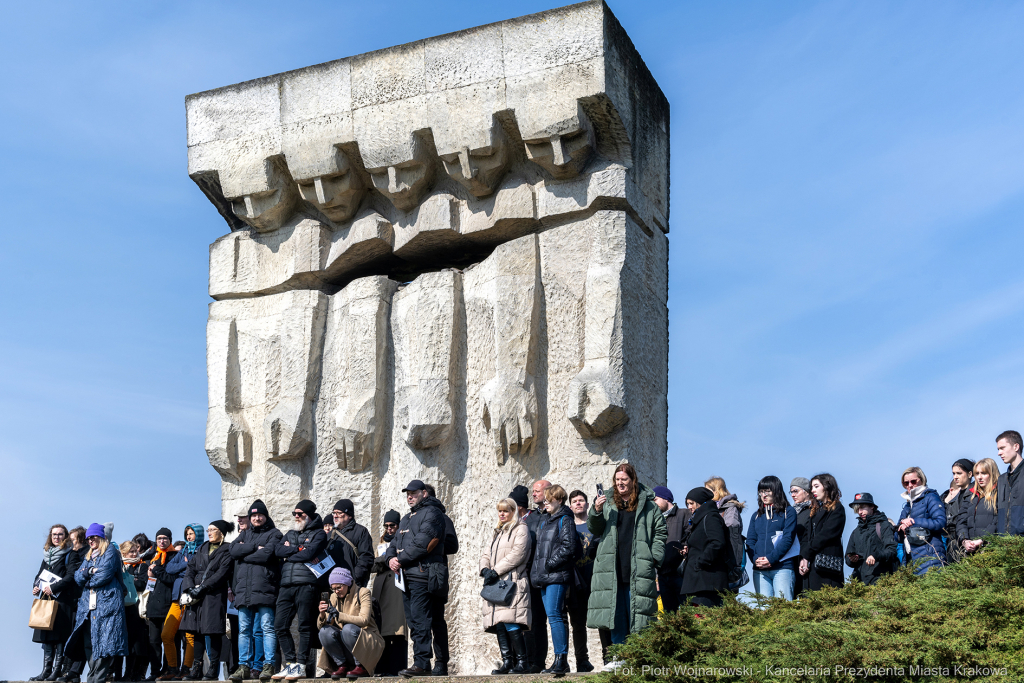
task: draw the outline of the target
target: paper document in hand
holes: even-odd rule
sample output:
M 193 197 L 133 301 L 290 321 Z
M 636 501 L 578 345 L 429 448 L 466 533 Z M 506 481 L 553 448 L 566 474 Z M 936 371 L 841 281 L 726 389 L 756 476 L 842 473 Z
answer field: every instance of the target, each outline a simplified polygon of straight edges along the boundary
M 400 569 L 395 573 L 395 586 L 405 593 L 404 570 Z
M 45 569 L 43 569 L 34 583 L 33 588 L 38 587 L 41 594 L 44 587 L 60 581 L 61 577 Z
M 391 543 L 383 542 L 377 545 L 376 552 L 376 556 L 379 557 L 385 554 Z
M 331 570 L 336 564 L 333 558 L 324 550 L 317 556 L 313 562 L 304 564 L 311 570 L 318 579 Z

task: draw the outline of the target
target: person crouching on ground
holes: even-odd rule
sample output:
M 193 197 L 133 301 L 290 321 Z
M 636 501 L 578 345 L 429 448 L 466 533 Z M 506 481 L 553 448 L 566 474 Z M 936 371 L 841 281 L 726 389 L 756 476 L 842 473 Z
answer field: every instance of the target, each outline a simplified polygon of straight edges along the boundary
M 329 602 L 321 601 L 319 605 L 319 615 L 317 623 L 320 641 L 326 654 L 340 664 L 338 668 L 329 672 L 334 680 L 344 676 L 351 680 L 372 675 L 384 649 L 384 639 L 380 636 L 373 614 L 371 593 L 369 589 L 353 585 L 352 573 L 346 568 L 336 568 L 330 573 L 329 580 L 332 593 Z M 328 668 L 326 657 L 322 654 L 320 664 L 321 668 Z

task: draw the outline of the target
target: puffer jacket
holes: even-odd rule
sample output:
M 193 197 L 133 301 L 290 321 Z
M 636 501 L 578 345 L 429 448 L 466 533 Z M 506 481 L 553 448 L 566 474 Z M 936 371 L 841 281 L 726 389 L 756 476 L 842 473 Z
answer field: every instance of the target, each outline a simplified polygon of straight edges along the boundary
M 527 567 L 527 560 L 530 554 L 530 536 L 529 529 L 523 521 L 518 521 L 510 530 L 495 530 L 491 541 L 482 554 L 479 565 L 480 570 L 487 568 L 492 569 L 502 578 L 509 578 L 516 583 L 515 594 L 511 604 L 507 606 L 499 605 L 481 599 L 484 631 L 495 632 L 500 623 L 517 624 L 529 630 L 532 625 L 532 613 L 530 599 L 530 582 Z
M 275 552 L 283 537 L 280 531 L 275 526 L 273 520 L 268 517 L 263 526 L 246 528 L 230 545 L 229 552 L 235 563 L 234 592 L 234 606 L 239 607 L 275 607 L 280 581 L 280 561 Z
M 634 634 L 646 627 L 657 614 L 657 571 L 664 558 L 667 530 L 664 516 L 654 502 L 654 494 L 647 486 L 638 483 L 638 494 L 632 548 L 630 585 L 629 631 Z M 600 538 L 595 558 L 587 616 L 587 627 L 613 630 L 615 623 L 615 613 L 618 587 L 616 554 L 619 512 L 615 505 L 613 496 L 609 495 L 600 513 L 592 506 L 588 514 L 587 529 Z
M 749 522 L 745 544 L 747 553 L 752 567 L 757 558 L 764 557 L 771 563 L 769 570 L 774 570 L 784 567 L 781 558 L 787 555 L 795 543 L 799 546 L 796 536 L 797 512 L 792 506 L 787 505 L 781 514 L 773 507 L 766 508 L 764 513 L 755 513 Z M 785 561 L 785 566 L 792 567 L 795 557 Z M 773 544 L 773 538 L 781 531 L 781 536 Z
M 718 592 L 726 590 L 729 584 L 728 576 L 730 564 L 728 554 L 733 552 L 727 527 L 717 505 L 712 501 L 700 506 L 693 514 L 689 523 L 690 531 L 686 541 L 687 553 L 683 566 L 680 593 L 684 595 L 710 591 Z
M 276 545 L 275 555 L 283 560 L 281 571 L 281 586 L 314 585 L 318 582 L 318 577 L 304 564 L 314 560 L 326 544 L 327 536 L 323 529 L 323 521 L 319 514 L 314 514 L 307 522 L 301 531 L 293 529 L 284 534 L 282 542 Z
M 562 504 L 544 520 L 537 533 L 537 544 L 534 554 L 530 572 L 530 583 L 536 587 L 558 584 L 572 584 L 576 557 L 582 553 L 574 519 L 571 511 L 566 505 Z
M 883 512 L 876 512 L 864 519 L 858 518 L 858 524 L 851 534 L 846 551 L 846 564 L 854 570 L 851 578 L 856 578 L 866 585 L 872 585 L 883 575 L 894 572 L 898 566 L 897 547 L 894 533 L 895 529 Z M 875 563 L 869 566 L 865 561 L 869 557 L 874 557 Z
M 907 564 L 919 560 L 923 561 L 915 570 L 915 574 L 922 575 L 930 569 L 941 567 L 946 563 L 946 555 L 941 533 L 946 524 L 945 505 L 935 490 L 921 486 L 909 493 L 905 492 L 901 495 L 907 502 L 904 506 L 897 525 L 907 518 L 913 518 L 915 527 L 921 527 L 930 531 L 930 541 L 918 546 L 910 545 L 910 557 L 903 556 Z M 904 543 L 904 550 L 906 550 L 905 534 L 899 534 L 899 540 Z
M 85 639 L 84 624 L 89 621 L 92 659 L 128 655 L 127 631 L 124 601 L 126 590 L 122 579 L 123 567 L 121 554 L 115 545 L 110 544 L 102 556 L 85 560 L 75 573 L 75 580 L 82 590 L 77 609 L 74 628 L 68 643 L 69 652 L 64 655 L 74 661 L 85 660 L 84 643 Z M 96 596 L 95 609 L 90 610 L 90 595 L 94 592 Z
M 972 540 L 979 540 L 986 535 L 996 534 L 999 512 L 983 498 L 973 494 L 963 507 L 961 514 L 957 517 L 956 538 L 961 541 Z
M 407 570 L 415 566 L 445 562 L 445 507 L 436 498 L 426 497 L 401 518 L 398 531 L 387 552 L 387 559 L 397 558 L 401 566 Z M 427 580 L 427 571 L 407 571 L 409 578 Z M 432 550 L 428 550 L 430 542 L 435 539 L 439 540 Z

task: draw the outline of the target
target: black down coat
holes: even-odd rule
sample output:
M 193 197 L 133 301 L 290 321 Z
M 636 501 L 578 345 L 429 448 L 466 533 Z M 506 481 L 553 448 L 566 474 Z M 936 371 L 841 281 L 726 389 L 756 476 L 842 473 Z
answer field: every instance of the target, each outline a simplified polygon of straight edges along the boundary
M 235 607 L 275 607 L 280 579 L 280 561 L 275 554 L 275 550 L 282 540 L 282 534 L 275 526 L 272 519 L 268 518 L 264 525 L 257 528 L 251 527 L 241 532 L 229 547 L 230 556 L 235 562 L 233 589 Z
M 690 530 L 686 542 L 687 551 L 682 573 L 681 594 L 692 594 L 706 591 L 723 592 L 728 588 L 729 557 L 728 553 L 733 553 L 729 531 L 715 501 L 711 501 L 700 506 L 692 515 L 688 525 Z
M 351 520 L 342 528 L 335 528 L 326 538 L 326 551 L 334 559 L 336 566 L 348 569 L 352 574 L 355 584 L 361 587 L 367 587 L 374 560 L 374 550 L 373 541 L 367 529 Z M 327 583 L 329 572 L 321 578 L 321 584 L 328 591 Z
M 78 594 L 70 590 L 59 592 L 55 590 L 64 581 L 58 581 L 53 584 L 54 595 L 57 602 L 57 616 L 52 630 L 33 629 L 33 642 L 40 643 L 64 643 L 72 632 L 75 603 L 70 600 L 69 594 L 74 593 L 74 598 L 77 602 Z M 48 564 L 45 559 L 41 562 L 40 567 L 35 577 L 36 580 L 44 569 L 64 579 L 69 576 L 73 578 L 80 562 L 79 556 L 71 548 L 58 559 L 54 559 L 53 564 Z M 69 560 L 76 563 L 74 569 L 70 569 L 67 564 Z M 40 593 L 40 599 L 46 599 L 46 596 Z
M 582 555 L 582 549 L 572 513 L 568 507 L 563 504 L 544 519 L 537 531 L 537 540 L 530 572 L 530 584 L 535 587 L 558 584 L 574 584 L 575 560 Z
M 277 545 L 275 552 L 278 558 L 283 560 L 280 585 L 284 587 L 302 585 L 315 585 L 318 581 L 317 576 L 304 564 L 314 560 L 326 545 L 327 537 L 321 516 L 314 513 L 301 531 L 292 529 L 285 534 L 282 542 Z
M 211 543 L 207 540 L 193 555 L 185 572 L 181 589 L 182 593 L 196 586 L 200 586 L 200 593 L 196 601 L 186 607 L 181 622 L 180 629 L 190 633 L 197 633 L 203 635 L 216 635 L 225 633 L 227 594 L 230 585 L 234 567 L 230 554 L 230 544 L 222 543 L 211 555 L 210 551 Z
M 410 510 L 400 521 L 399 529 L 387 552 L 387 559 L 396 558 L 405 570 L 421 564 L 445 563 L 445 507 L 435 498 L 429 497 L 424 499 Z M 411 578 L 418 579 L 423 572 L 409 573 Z M 433 539 L 439 540 L 432 549 L 428 549 Z
M 846 564 L 854 569 L 853 576 L 866 585 L 872 585 L 883 575 L 894 572 L 899 564 L 894 527 L 883 512 L 876 512 L 865 519 L 858 519 L 858 526 L 851 532 L 846 551 Z M 874 557 L 875 563 L 869 566 L 865 561 L 868 557 Z
M 962 505 L 956 523 L 957 538 L 961 541 L 970 540 L 979 540 L 986 535 L 995 534 L 997 530 L 998 516 L 997 510 L 977 495 L 972 495 L 968 502 Z

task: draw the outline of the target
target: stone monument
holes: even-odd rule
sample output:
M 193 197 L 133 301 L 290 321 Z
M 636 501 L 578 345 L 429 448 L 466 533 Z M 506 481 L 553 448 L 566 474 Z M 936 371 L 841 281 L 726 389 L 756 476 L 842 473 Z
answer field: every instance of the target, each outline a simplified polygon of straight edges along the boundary
M 629 460 L 648 485 L 665 482 L 667 445 L 669 107 L 667 101 L 623 29 L 604 3 L 596 0 L 191 95 L 186 100 L 189 173 L 231 228 L 210 247 L 207 454 L 220 475 L 225 513 L 261 497 L 282 526 L 298 500 L 309 497 L 325 515 L 341 496 L 354 500 L 357 520 L 378 537 L 386 510 L 408 511 L 401 488 L 414 477 L 432 483 L 458 529 L 462 550 L 451 558 L 452 592 L 448 607 L 453 673 L 488 673 L 498 658 L 495 637 L 481 632 L 478 561 L 496 522 L 495 503 L 517 485 L 543 478 L 593 495 L 597 481 L 609 486 L 615 465 Z

